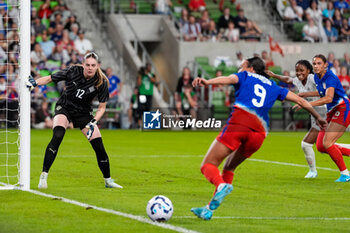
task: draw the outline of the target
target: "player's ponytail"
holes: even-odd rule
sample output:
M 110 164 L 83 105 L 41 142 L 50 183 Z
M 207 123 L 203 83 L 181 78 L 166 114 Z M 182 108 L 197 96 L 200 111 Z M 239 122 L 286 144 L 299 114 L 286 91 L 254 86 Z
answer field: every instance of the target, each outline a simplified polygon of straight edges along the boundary
M 104 81 L 106 81 L 109 87 L 109 81 L 105 74 L 102 72 L 101 68 L 98 68 L 96 72 L 97 78 L 98 78 L 96 82 L 95 83 L 95 87 L 98 88 L 102 85 Z M 93 58 L 99 63 L 100 63 L 98 55 L 94 52 L 88 52 L 84 57 L 84 62 L 85 62 L 87 58 Z
M 96 73 L 98 78 L 95 84 L 96 88 L 100 87 L 103 83 L 104 81 L 104 79 L 107 83 L 109 87 L 109 81 L 105 74 L 102 72 L 101 68 L 98 68 Z
M 257 57 L 253 57 L 248 59 L 247 58 L 248 66 L 248 67 L 252 67 L 256 73 L 263 76 L 267 78 L 269 78 L 269 76 L 265 71 L 265 64 L 263 60 L 261 58 Z

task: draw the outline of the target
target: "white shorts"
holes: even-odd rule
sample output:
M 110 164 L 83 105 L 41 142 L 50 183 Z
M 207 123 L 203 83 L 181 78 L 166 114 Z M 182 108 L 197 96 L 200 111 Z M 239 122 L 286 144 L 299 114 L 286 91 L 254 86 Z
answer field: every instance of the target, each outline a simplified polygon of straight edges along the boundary
M 319 107 L 314 107 L 315 110 L 320 114 L 322 118 L 326 119 L 327 118 L 326 114 L 327 116 L 327 110 L 325 106 L 317 106 Z M 317 125 L 316 120 L 311 114 L 311 128 L 315 128 L 316 130 L 320 131 L 320 127 Z

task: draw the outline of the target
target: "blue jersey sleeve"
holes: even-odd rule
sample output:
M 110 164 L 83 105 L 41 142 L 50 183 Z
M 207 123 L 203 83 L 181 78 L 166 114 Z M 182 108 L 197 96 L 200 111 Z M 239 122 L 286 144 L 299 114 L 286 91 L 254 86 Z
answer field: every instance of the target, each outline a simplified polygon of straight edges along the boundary
M 289 91 L 287 89 L 279 87 L 276 85 L 280 90 L 279 91 L 279 95 L 277 97 L 278 100 L 283 101 L 286 97 Z
M 233 74 L 236 75 L 238 78 L 238 83 L 237 83 L 233 85 L 236 91 L 240 89 L 240 88 L 244 83 L 247 79 L 247 74 L 249 74 L 245 71 L 237 73 Z

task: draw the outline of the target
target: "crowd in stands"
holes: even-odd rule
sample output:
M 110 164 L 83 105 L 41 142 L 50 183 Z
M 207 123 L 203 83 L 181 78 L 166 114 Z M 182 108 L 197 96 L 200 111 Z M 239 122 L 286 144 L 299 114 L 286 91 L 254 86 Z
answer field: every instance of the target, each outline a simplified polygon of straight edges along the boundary
M 288 31 L 293 31 L 293 27 L 295 23 L 304 23 L 301 32 L 295 32 L 297 33 L 302 33 L 302 40 L 312 42 L 350 42 L 350 14 L 349 1 L 347 0 L 305 0 L 277 0 L 276 7 L 278 13 L 285 24 Z
M 261 37 L 263 33 L 256 23 L 246 17 L 244 13 L 244 10 L 237 5 L 237 16 L 234 17 L 231 13 L 231 7 L 222 7 L 222 14 L 216 21 L 210 17 L 210 13 L 206 8 L 206 4 L 204 0 L 191 0 L 188 4 L 188 6 L 183 7 L 181 11 L 181 16 L 179 19 L 179 26 L 182 37 L 185 41 L 223 41 L 236 42 L 240 40 L 255 41 L 260 41 Z M 210 2 L 214 0 L 206 0 Z
M 18 113 L 16 110 L 18 107 L 18 95 L 16 88 L 18 85 L 18 79 L 17 79 L 19 72 L 18 55 L 19 49 L 18 20 L 18 6 L 12 6 L 11 8 L 6 5 L 8 4 L 0 0 L 0 127 L 4 127 L 6 124 L 10 127 L 14 127 L 17 123 L 17 117 Z M 7 116 L 8 121 L 4 121 Z

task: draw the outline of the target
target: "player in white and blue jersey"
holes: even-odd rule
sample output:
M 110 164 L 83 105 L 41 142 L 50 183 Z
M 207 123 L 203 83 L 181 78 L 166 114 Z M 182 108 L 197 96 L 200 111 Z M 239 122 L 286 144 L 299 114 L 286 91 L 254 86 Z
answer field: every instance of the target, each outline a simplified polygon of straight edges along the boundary
M 216 186 L 216 191 L 208 206 L 200 208 L 192 208 L 191 211 L 200 218 L 207 220 L 211 219 L 214 210 L 218 208 L 225 196 L 229 194 L 233 189 L 232 182 L 235 168 L 260 148 L 267 134 L 269 121 L 268 112 L 276 100 L 289 100 L 298 104 L 307 110 L 316 118 L 319 125 L 323 127 L 327 125 L 326 121 L 316 112 L 308 102 L 295 94 L 278 86 L 272 81 L 267 78 L 268 76 L 265 72 L 265 64 L 258 56 L 245 60 L 239 73 L 227 76 L 223 76 L 208 80 L 201 78 L 196 78 L 193 82 L 193 86 L 220 85 L 229 85 L 233 84 L 235 88 L 235 104 L 225 126 L 210 147 L 201 165 L 201 172 L 210 182 Z M 223 170 L 221 176 L 218 167 L 224 159 L 229 156 L 230 170 Z
M 307 92 L 313 92 L 317 91 L 316 86 L 314 79 L 313 68 L 309 61 L 305 60 L 299 60 L 295 65 L 296 78 L 294 78 L 287 76 L 283 76 L 275 74 L 271 71 L 267 71 L 267 74 L 271 77 L 276 78 L 284 83 L 293 84 L 296 88 L 300 95 L 301 94 Z M 309 166 L 309 171 L 304 178 L 316 178 L 318 174 L 316 167 L 315 153 L 313 149 L 313 144 L 315 144 L 317 139 L 318 134 L 320 130 L 319 126 L 316 123 L 316 119 L 311 116 L 311 127 L 301 142 L 301 146 Z M 326 105 L 315 107 L 315 110 L 324 118 L 326 118 Z M 310 102 L 310 101 L 314 101 L 319 99 L 319 97 L 307 97 L 306 100 Z
M 350 181 L 349 172 L 344 162 L 342 155 L 349 155 L 348 149 L 335 144 L 338 139 L 343 135 L 350 122 L 350 105 L 349 100 L 341 84 L 339 79 L 332 71 L 328 69 L 328 64 L 324 55 L 319 54 L 319 55 L 314 56 L 312 63 L 315 75 L 314 79 L 317 88 L 317 92 L 304 93 L 304 96 L 320 96 L 321 98 L 315 101 L 309 102 L 313 106 L 320 106 L 326 104 L 327 108 L 327 122 L 329 123 L 327 127 L 319 133 L 316 144 L 318 150 L 324 153 L 328 153 L 339 168 L 341 175 L 335 182 L 346 182 Z

